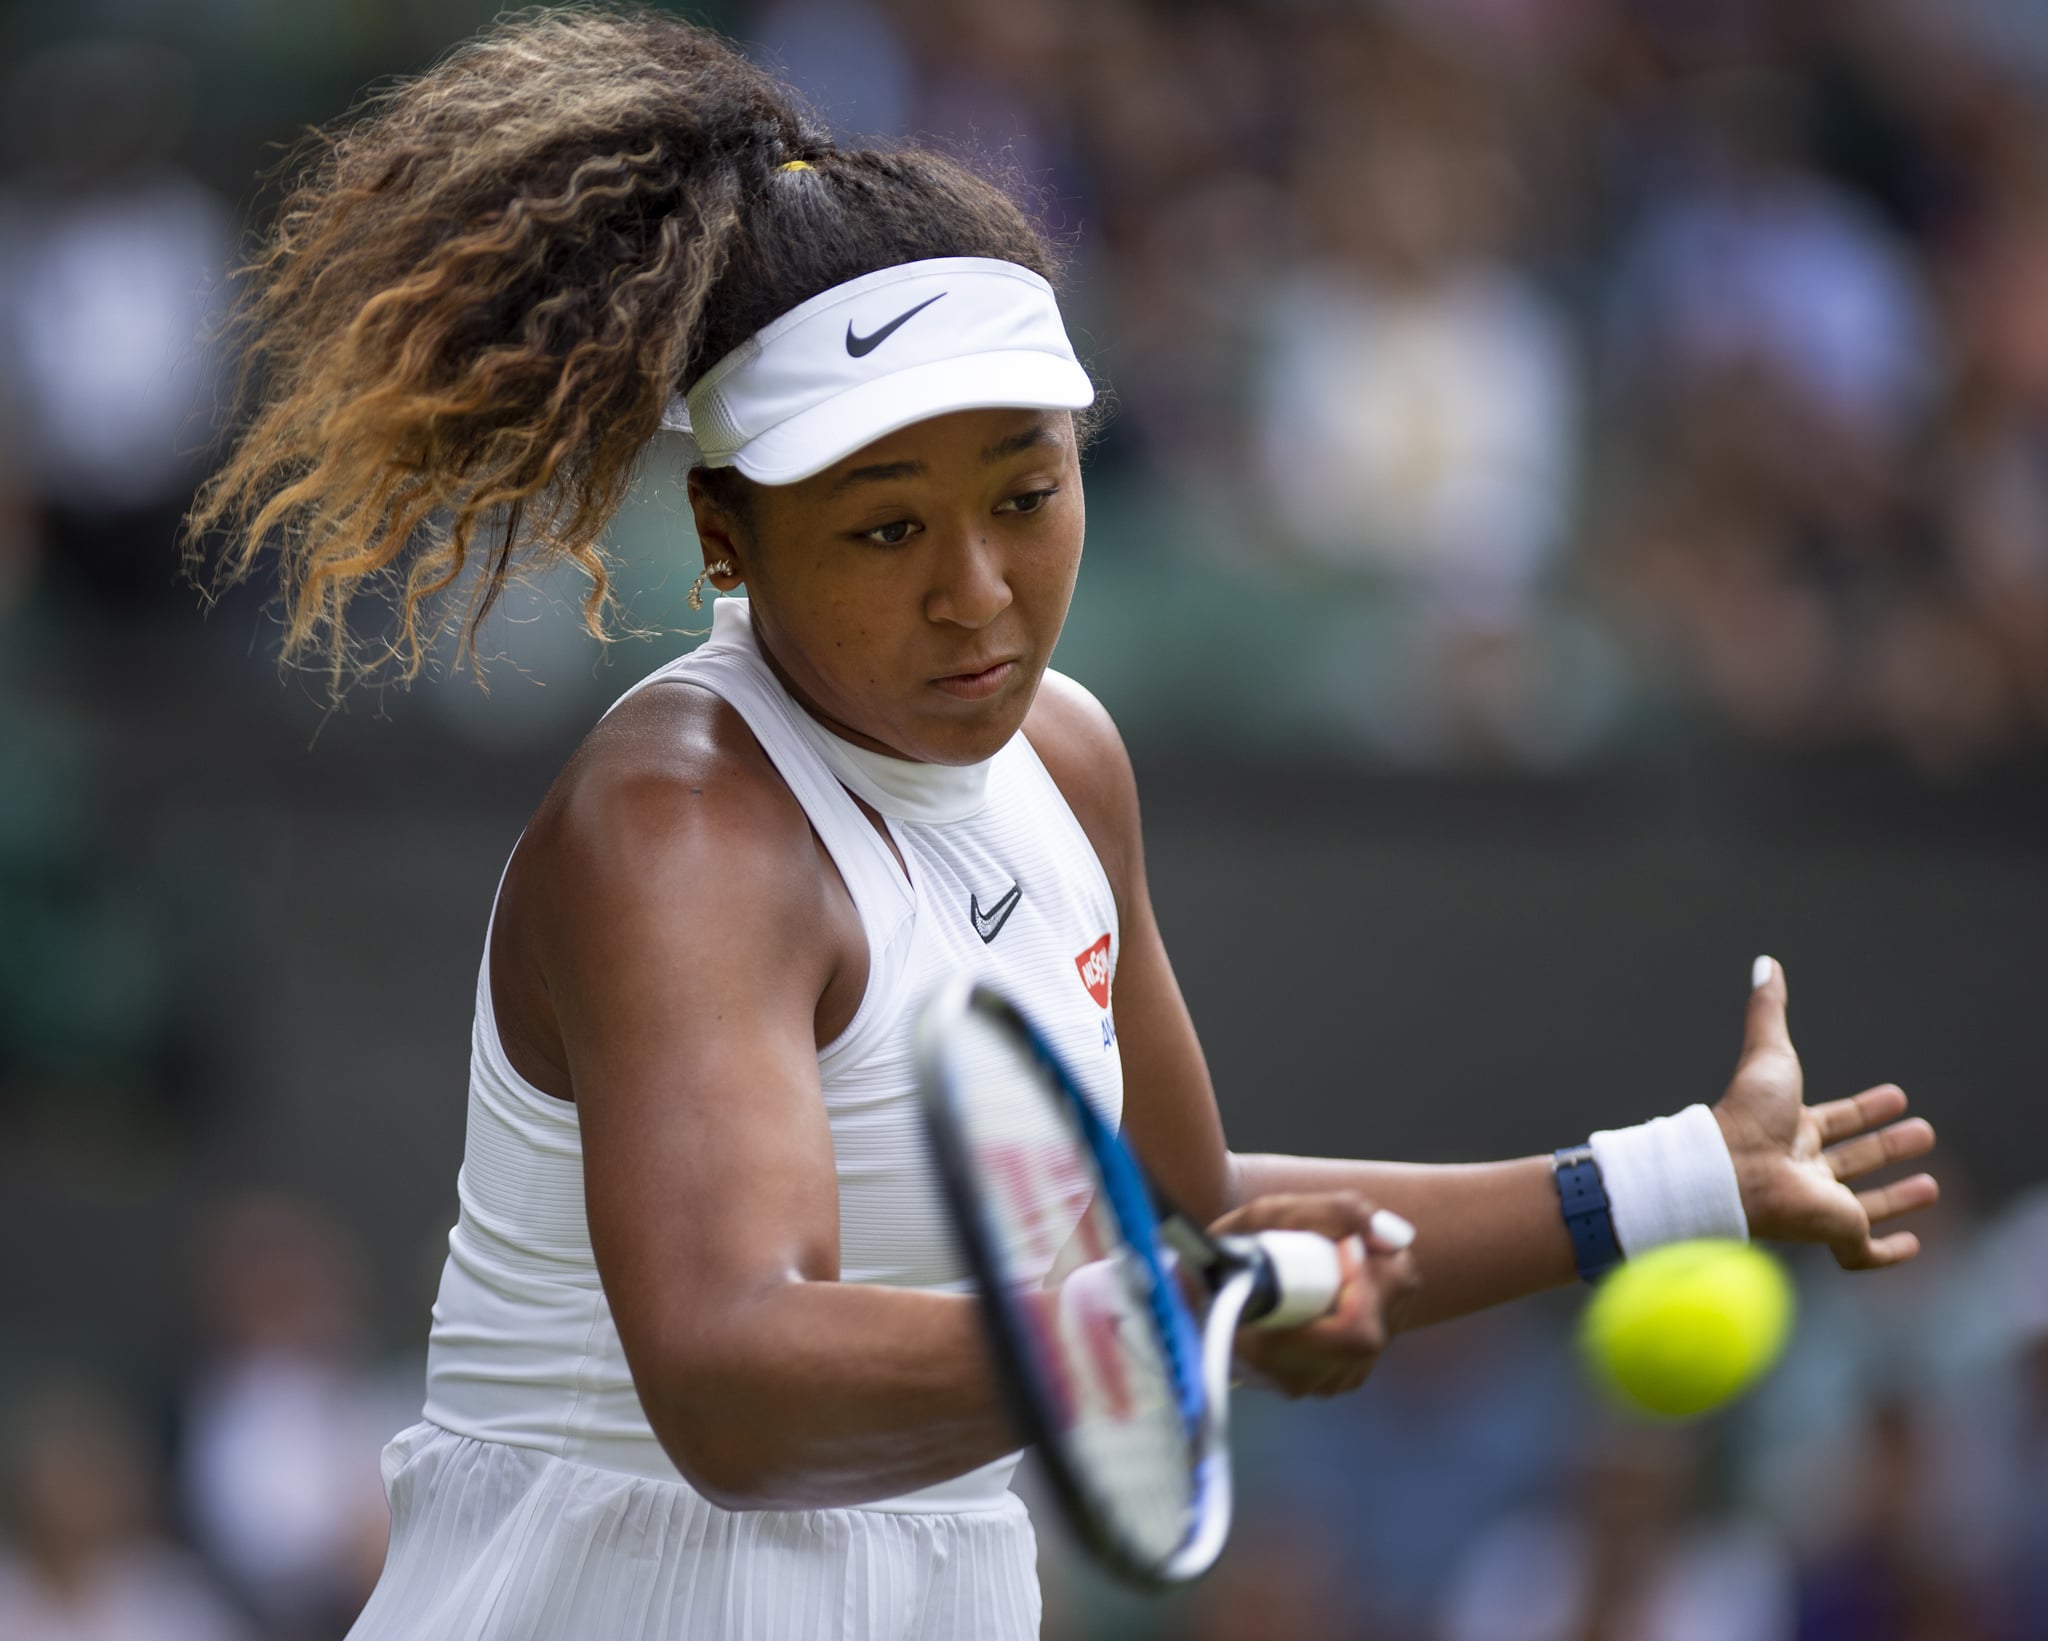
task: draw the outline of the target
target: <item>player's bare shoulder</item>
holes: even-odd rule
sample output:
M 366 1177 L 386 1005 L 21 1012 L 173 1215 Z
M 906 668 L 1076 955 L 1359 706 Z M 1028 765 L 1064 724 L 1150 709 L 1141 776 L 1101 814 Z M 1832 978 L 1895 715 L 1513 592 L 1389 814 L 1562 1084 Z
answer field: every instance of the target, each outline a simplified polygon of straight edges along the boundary
M 529 826 L 529 837 L 557 869 L 573 873 L 586 862 L 600 877 L 623 871 L 650 881 L 716 864 L 729 873 L 770 866 L 779 880 L 815 857 L 803 811 L 738 713 L 719 696 L 676 680 L 653 685 L 623 701 L 588 733 L 553 784 Z
M 1047 670 L 1024 726 L 1025 734 L 1090 839 L 1121 904 L 1137 870 L 1140 857 L 1138 792 L 1127 748 L 1108 711 L 1089 690 L 1064 674 Z
M 686 931 L 698 951 L 716 950 L 727 941 L 765 937 L 790 952 L 793 968 L 815 968 L 821 986 L 840 964 L 843 895 L 822 858 L 804 811 L 736 710 L 707 690 L 677 681 L 652 685 L 623 702 L 593 729 L 569 760 L 535 813 L 508 875 L 503 903 L 542 970 L 562 951 L 616 948 L 644 930 L 662 944 Z

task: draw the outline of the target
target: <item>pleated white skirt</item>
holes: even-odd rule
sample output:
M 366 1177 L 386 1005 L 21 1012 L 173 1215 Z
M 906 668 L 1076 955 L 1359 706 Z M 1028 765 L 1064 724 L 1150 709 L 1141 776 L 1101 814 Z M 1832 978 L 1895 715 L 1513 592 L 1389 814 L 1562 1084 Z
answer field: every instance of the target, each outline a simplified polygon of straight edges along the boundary
M 386 1448 L 382 1465 L 393 1524 L 384 1571 L 349 1641 L 878 1641 L 1032 1641 L 1041 1621 L 1035 1543 L 1027 1511 L 1013 1494 L 991 1509 L 931 1514 L 837 1509 L 795 1512 L 725 1512 L 682 1484 L 602 1469 L 526 1448 L 468 1438 L 424 1422 L 403 1432 Z

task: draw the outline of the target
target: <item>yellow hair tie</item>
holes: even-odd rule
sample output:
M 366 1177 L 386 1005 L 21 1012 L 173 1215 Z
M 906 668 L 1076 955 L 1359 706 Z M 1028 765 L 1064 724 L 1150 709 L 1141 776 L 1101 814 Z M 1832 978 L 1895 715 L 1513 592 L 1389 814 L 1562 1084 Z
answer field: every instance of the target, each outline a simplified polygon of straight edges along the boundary
M 786 162 L 778 167 L 778 171 L 790 171 L 811 170 L 815 168 L 808 162 L 798 159 Z

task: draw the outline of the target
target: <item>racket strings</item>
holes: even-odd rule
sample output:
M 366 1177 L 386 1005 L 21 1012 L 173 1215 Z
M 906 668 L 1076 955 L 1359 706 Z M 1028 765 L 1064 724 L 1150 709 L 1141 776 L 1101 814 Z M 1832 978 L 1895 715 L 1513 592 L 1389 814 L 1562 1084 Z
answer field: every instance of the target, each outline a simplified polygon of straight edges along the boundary
M 1104 1525 L 1145 1562 L 1164 1563 L 1186 1540 L 1197 1501 L 1190 1385 L 1200 1366 L 1179 1359 L 1176 1325 L 1186 1334 L 1185 1301 L 1161 1263 L 1147 1213 L 1142 1230 L 1146 1247 L 1135 1247 L 1074 1102 L 1047 1067 L 1005 1022 L 969 1011 L 956 1022 L 947 1046 L 954 1107 L 973 1166 L 983 1183 L 983 1206 L 1004 1288 L 1028 1362 L 1022 1364 L 1043 1405 L 1051 1442 Z

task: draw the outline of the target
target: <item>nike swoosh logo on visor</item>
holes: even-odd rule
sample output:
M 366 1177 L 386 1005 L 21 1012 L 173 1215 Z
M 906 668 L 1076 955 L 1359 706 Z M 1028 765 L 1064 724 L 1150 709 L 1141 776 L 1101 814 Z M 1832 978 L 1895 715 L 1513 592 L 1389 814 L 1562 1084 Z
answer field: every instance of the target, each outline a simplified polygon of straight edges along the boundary
M 976 932 L 984 944 L 991 944 L 1021 900 L 1021 886 L 1013 882 L 1009 890 L 985 913 L 979 907 L 977 894 L 970 895 L 970 916 Z
M 948 293 L 942 292 L 901 314 L 866 337 L 857 336 L 850 321 L 848 325 L 846 337 L 846 352 L 853 358 L 865 357 L 910 319 Z

